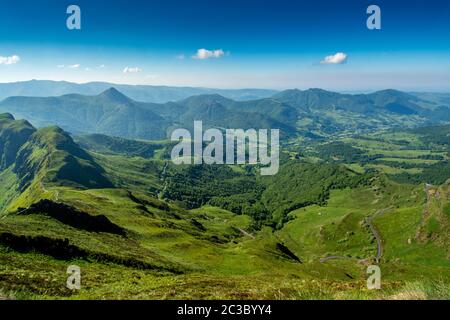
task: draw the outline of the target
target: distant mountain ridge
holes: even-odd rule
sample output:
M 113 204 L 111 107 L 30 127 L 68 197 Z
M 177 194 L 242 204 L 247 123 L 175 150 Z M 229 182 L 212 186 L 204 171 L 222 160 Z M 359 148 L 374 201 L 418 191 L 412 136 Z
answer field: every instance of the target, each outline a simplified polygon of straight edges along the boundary
M 357 95 L 336 93 L 314 88 L 302 91 L 297 89 L 283 91 L 275 95 L 274 98 L 285 103 L 295 106 L 305 111 L 309 111 L 312 109 L 327 109 L 332 108 L 345 110 L 353 112 L 376 112 L 378 108 L 382 108 L 393 113 L 404 114 L 417 114 L 429 109 L 420 106 L 417 102 L 430 103 L 408 93 L 390 89 L 376 92 L 369 94 L 355 94 Z
M 80 84 L 64 81 L 36 80 L 8 83 L 0 83 L 0 100 L 13 96 L 26 96 L 41 97 L 60 96 L 68 94 L 97 95 L 111 87 L 115 87 L 121 92 L 136 101 L 161 103 L 181 100 L 194 95 L 209 94 L 219 94 L 226 97 L 237 100 L 251 100 L 273 96 L 277 91 L 273 90 L 259 89 L 217 89 L 211 88 L 189 87 L 156 86 L 148 85 L 130 85 L 101 82 L 92 82 Z

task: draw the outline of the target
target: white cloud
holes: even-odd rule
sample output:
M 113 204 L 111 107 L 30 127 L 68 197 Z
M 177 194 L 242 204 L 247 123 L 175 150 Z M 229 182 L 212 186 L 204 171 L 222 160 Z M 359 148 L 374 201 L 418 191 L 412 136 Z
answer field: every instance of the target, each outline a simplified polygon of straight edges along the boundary
M 321 64 L 342 64 L 346 62 L 348 57 L 348 55 L 342 52 L 339 52 L 333 55 L 327 56 L 321 61 Z
M 222 49 L 212 50 L 202 49 L 204 48 L 200 49 L 198 49 L 196 55 L 193 56 L 193 59 L 197 59 L 202 60 L 210 58 L 219 58 L 225 55 L 225 53 Z
M 143 70 L 137 67 L 125 67 L 123 71 L 124 74 L 131 73 L 137 73 L 142 71 Z
M 18 63 L 20 61 L 20 57 L 18 55 L 14 55 L 12 56 L 0 56 L 0 65 L 2 64 L 9 65 Z
M 107 67 L 103 64 L 102 64 L 98 66 L 98 68 L 102 68 L 100 69 Z
M 60 69 L 65 68 L 65 65 L 59 65 L 56 67 Z
M 67 66 L 68 68 L 73 69 L 77 69 L 82 65 L 78 64 L 73 64 L 75 65 L 71 65 Z

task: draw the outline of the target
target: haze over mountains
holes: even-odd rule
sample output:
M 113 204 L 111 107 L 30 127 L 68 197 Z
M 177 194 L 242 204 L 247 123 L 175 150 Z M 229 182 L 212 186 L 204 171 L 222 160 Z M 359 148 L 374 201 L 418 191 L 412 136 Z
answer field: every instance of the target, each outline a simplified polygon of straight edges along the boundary
M 64 81 L 36 80 L 10 83 L 0 83 L 0 100 L 12 96 L 28 96 L 41 97 L 58 96 L 70 94 L 97 95 L 111 87 L 114 87 L 134 100 L 146 102 L 164 103 L 170 101 L 177 101 L 195 95 L 216 93 L 232 99 L 241 100 L 248 100 L 262 98 L 271 96 L 277 92 L 276 90 L 254 89 L 219 89 L 192 87 L 176 87 L 162 86 L 140 85 L 132 85 L 116 84 L 101 82 L 93 82 L 81 84 Z

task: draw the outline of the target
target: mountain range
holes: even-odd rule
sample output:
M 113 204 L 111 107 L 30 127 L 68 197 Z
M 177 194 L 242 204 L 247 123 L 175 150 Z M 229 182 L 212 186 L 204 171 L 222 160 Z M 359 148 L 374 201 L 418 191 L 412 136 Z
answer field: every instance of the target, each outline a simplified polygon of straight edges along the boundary
M 393 299 L 415 292 L 428 299 L 448 299 L 450 204 L 449 125 L 439 125 L 450 113 L 443 95 L 419 95 L 390 90 L 364 95 L 348 95 L 316 89 L 283 91 L 268 98 L 239 101 L 216 94 L 198 95 L 171 102 L 153 103 L 135 101 L 113 87 L 95 95 L 69 94 L 57 97 L 8 97 L 0 103 L 0 298 L 131 298 L 135 297 L 174 298 L 232 298 L 275 299 L 282 292 L 287 297 L 339 299 Z M 166 138 L 171 128 L 192 126 L 193 120 L 202 120 L 205 127 L 234 128 L 279 128 L 288 139 L 280 158 L 280 172 L 274 176 L 260 176 L 256 167 L 218 165 L 176 166 L 169 159 L 170 141 L 142 141 Z M 74 261 L 85 271 L 83 291 L 76 292 L 66 289 L 65 267 Z M 366 291 L 367 266 L 378 263 L 384 271 L 383 290 Z M 431 127 L 417 127 L 430 122 Z
M 271 97 L 245 101 L 237 101 L 218 94 L 207 94 L 191 96 L 174 102 L 158 103 L 141 102 L 131 99 L 115 88 L 111 87 L 97 95 L 68 94 L 56 97 L 29 97 L 17 96 L 9 97 L 0 102 L 0 111 L 12 113 L 16 118 L 28 119 L 35 127 L 56 125 L 73 134 L 102 134 L 124 138 L 154 140 L 167 138 L 173 128 L 191 128 L 195 120 L 202 120 L 205 127 L 256 129 L 265 128 L 279 128 L 286 138 L 298 134 L 306 136 L 318 137 L 350 131 L 356 133 L 368 130 L 398 127 L 412 127 L 422 125 L 439 124 L 450 120 L 450 103 L 440 95 L 416 95 L 394 90 L 379 91 L 371 94 L 344 94 L 317 89 L 301 90 L 296 89 L 279 92 Z

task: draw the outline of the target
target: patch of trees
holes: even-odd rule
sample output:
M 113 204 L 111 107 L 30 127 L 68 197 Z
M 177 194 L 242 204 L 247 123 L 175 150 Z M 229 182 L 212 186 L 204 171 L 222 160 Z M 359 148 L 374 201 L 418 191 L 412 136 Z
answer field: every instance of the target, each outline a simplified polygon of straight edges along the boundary
M 329 197 L 330 191 L 334 189 L 352 188 L 361 185 L 369 184 L 373 174 L 358 175 L 347 169 L 339 165 L 327 164 L 311 164 L 296 162 L 292 162 L 282 167 L 277 175 L 263 179 L 267 187 L 262 195 L 262 203 L 272 214 L 273 221 L 280 227 L 288 220 L 288 213 L 299 208 L 315 204 L 320 205 L 325 205 Z
M 322 159 L 327 161 L 331 161 L 341 163 L 356 163 L 365 164 L 373 161 L 384 156 L 380 154 L 372 155 L 368 155 L 362 150 L 358 148 L 354 147 L 349 144 L 341 142 L 332 142 L 327 144 L 322 145 L 317 148 L 318 156 Z
M 418 156 L 419 159 L 430 160 L 436 160 L 441 161 L 446 159 L 441 155 L 435 154 L 429 154 L 427 155 L 422 155 Z
M 199 165 L 197 166 L 184 166 L 168 170 L 166 186 L 162 196 L 168 199 L 177 201 L 189 209 L 196 208 L 208 204 L 216 206 L 233 212 L 237 214 L 246 214 L 252 216 L 258 220 L 263 220 L 267 218 L 267 211 L 258 201 L 264 189 L 263 185 L 257 182 L 256 177 L 251 171 L 240 172 L 234 171 L 231 167 L 222 165 Z
M 415 174 L 402 173 L 389 176 L 396 181 L 402 183 L 409 183 L 413 184 L 428 183 L 439 185 L 445 183 L 450 177 L 450 163 L 447 161 L 441 162 L 425 167 L 422 172 Z
M 256 227 L 267 225 L 281 227 L 288 219 L 288 212 L 306 206 L 315 204 L 324 205 L 328 199 L 330 190 L 357 186 L 368 183 L 373 174 L 358 175 L 342 166 L 331 164 L 309 164 L 293 160 L 282 165 L 280 172 L 276 175 L 263 177 L 254 175 L 251 171 L 235 171 L 230 166 L 208 165 L 188 166 L 172 168 L 169 171 L 165 190 L 162 195 L 168 199 L 178 202 L 188 208 L 196 208 L 207 204 L 219 207 L 235 213 L 249 215 L 254 219 Z

